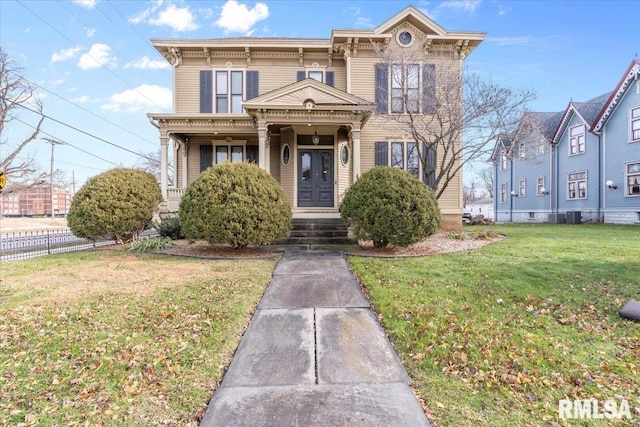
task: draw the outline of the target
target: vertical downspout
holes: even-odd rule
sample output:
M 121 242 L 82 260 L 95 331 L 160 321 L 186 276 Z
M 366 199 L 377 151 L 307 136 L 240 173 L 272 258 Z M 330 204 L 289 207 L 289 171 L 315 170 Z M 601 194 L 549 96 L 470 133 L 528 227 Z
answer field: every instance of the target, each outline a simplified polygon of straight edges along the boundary
M 597 217 L 599 223 L 601 220 L 601 209 L 603 192 L 602 175 L 602 163 L 603 151 L 604 147 L 601 144 L 601 135 L 599 134 L 597 135 L 598 139 L 598 186 L 597 184 L 598 192 Z
M 509 222 L 513 222 L 513 203 L 514 197 L 515 196 L 511 195 L 511 191 L 513 191 L 513 159 L 510 158 L 510 188 L 507 189 L 507 196 L 509 199 Z
M 555 198 L 555 211 L 556 219 L 559 214 L 558 210 L 559 200 L 559 163 L 558 165 L 559 159 L 559 155 L 557 154 L 557 150 L 559 145 L 558 143 L 555 147 L 556 153 L 554 157 L 555 171 L 555 180 L 554 187 L 556 191 L 554 196 Z

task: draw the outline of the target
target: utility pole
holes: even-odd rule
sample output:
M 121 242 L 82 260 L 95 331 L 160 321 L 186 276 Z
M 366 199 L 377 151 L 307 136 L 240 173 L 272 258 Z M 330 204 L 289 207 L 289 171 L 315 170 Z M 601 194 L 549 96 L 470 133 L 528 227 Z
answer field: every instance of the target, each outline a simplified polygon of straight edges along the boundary
M 57 140 L 49 138 L 42 138 L 46 141 L 51 144 L 51 149 L 50 172 L 50 200 L 51 218 L 55 218 L 54 205 L 54 149 L 55 145 L 63 145 L 64 142 Z

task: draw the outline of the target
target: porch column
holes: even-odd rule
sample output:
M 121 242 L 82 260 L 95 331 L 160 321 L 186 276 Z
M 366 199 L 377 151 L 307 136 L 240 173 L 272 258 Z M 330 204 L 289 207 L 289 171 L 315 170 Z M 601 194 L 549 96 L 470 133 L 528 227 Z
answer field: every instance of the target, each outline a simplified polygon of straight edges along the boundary
M 181 148 L 182 154 L 182 165 L 181 169 L 182 175 L 182 187 L 180 188 L 186 189 L 188 184 L 188 138 L 182 144 Z M 177 182 L 176 185 L 177 188 Z
M 168 138 L 166 134 L 160 136 L 161 151 L 160 152 L 160 180 L 161 192 L 163 200 L 168 200 L 167 188 L 168 186 Z
M 360 122 L 353 122 L 351 130 L 351 136 L 353 144 L 353 183 L 356 182 L 360 175 L 360 146 L 361 126 Z
M 270 171 L 270 167 L 269 160 L 270 162 L 269 149 L 268 126 L 266 120 L 258 120 L 258 139 L 259 145 L 258 162 L 258 166 L 268 172 Z

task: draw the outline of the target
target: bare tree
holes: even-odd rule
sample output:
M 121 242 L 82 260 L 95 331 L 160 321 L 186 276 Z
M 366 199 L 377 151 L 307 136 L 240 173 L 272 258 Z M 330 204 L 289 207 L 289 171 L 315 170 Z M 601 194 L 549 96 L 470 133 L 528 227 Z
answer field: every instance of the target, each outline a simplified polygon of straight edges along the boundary
M 158 151 L 153 151 L 142 153 L 142 158 L 138 163 L 138 167 L 154 175 L 157 181 L 160 182 L 161 168 L 161 154 L 160 150 L 156 150 Z M 168 185 L 171 186 L 173 185 L 173 168 L 170 164 L 168 167 Z
M 483 190 L 487 192 L 490 198 L 494 198 L 494 176 L 492 167 L 490 166 L 480 169 L 477 175 L 482 185 Z
M 388 71 L 388 82 L 383 81 L 382 91 L 391 91 L 388 118 L 396 123 L 415 141 L 424 173 L 425 180 L 434 190 L 438 199 L 465 164 L 488 155 L 490 151 L 490 145 L 498 135 L 511 134 L 516 128 L 529 102 L 536 98 L 534 92 L 527 89 L 516 90 L 501 86 L 489 77 L 485 78 L 467 69 L 463 75 L 462 62 L 454 52 L 444 47 L 429 45 L 426 40 L 417 41 L 410 47 L 400 47 L 392 41 L 386 44 L 373 43 L 383 65 Z
M 48 174 L 40 170 L 33 155 L 20 155 L 27 145 L 38 137 L 44 119 L 42 102 L 37 95 L 34 86 L 23 77 L 23 69 L 9 56 L 0 48 L 0 152 L 3 156 L 0 160 L 0 170 L 4 171 L 8 183 L 3 192 L 7 194 L 41 183 L 47 179 Z M 29 109 L 37 115 L 37 124 L 32 126 L 34 130 L 26 136 L 15 140 L 6 136 L 10 124 L 15 120 L 21 121 L 20 116 Z
M 474 181 L 467 185 L 463 186 L 463 202 L 464 206 L 468 205 L 470 203 L 476 200 L 476 182 Z

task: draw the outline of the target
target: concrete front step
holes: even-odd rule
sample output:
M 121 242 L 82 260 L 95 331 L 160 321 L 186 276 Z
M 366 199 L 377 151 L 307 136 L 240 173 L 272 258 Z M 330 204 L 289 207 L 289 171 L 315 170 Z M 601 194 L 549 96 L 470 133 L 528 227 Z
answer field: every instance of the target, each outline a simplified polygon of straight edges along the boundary
M 348 230 L 309 230 L 295 229 L 290 232 L 289 237 L 293 238 L 294 237 L 334 237 L 347 238 L 348 234 Z
M 358 244 L 355 240 L 350 239 L 346 237 L 289 237 L 282 240 L 277 244 L 290 245 L 319 245 L 326 244 L 341 245 Z
M 283 246 L 340 245 L 347 245 L 356 246 L 358 241 L 348 238 L 348 229 L 345 223 L 339 218 L 297 218 L 292 220 L 292 229 L 288 237 L 279 241 L 276 245 Z

